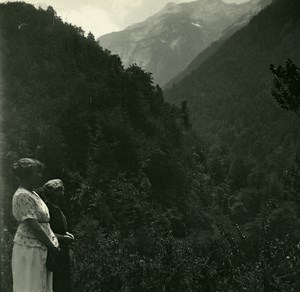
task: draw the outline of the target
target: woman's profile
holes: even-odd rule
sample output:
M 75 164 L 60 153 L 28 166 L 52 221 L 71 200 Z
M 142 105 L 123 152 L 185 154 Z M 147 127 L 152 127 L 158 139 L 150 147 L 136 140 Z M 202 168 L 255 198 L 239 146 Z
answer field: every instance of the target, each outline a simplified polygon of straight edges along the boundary
M 61 250 L 59 259 L 59 264 L 56 270 L 53 271 L 53 292 L 67 292 L 71 291 L 70 278 L 71 278 L 70 269 L 69 244 L 74 240 L 74 236 L 68 232 L 68 226 L 66 218 L 60 207 L 63 199 L 64 191 L 64 187 L 63 182 L 59 179 L 54 179 L 47 182 L 43 187 L 43 191 L 50 215 L 50 224 L 51 228 L 58 238 Z
M 33 189 L 40 183 L 43 166 L 43 164 L 37 160 L 29 158 L 22 158 L 13 165 L 14 174 L 20 179 L 20 184 L 13 196 L 12 203 L 12 211 L 14 216 L 18 223 L 18 228 L 15 235 L 12 257 L 13 289 L 14 292 L 52 292 L 52 272 L 48 271 L 46 267 L 46 261 L 48 249 L 50 249 L 57 254 L 59 253 L 59 244 L 57 238 L 51 229 L 49 224 L 50 218 L 48 208 L 41 198 Z

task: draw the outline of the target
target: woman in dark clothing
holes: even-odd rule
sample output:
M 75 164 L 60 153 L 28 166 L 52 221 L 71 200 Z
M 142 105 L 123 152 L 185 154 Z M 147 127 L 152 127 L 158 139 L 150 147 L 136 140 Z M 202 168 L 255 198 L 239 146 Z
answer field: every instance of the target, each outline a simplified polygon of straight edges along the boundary
M 67 221 L 65 216 L 60 208 L 60 205 L 62 201 L 64 192 L 64 187 L 62 181 L 59 179 L 54 179 L 49 181 L 45 184 L 43 188 L 44 194 L 49 211 L 50 215 L 50 225 L 53 231 L 57 237 L 59 242 L 61 251 L 59 259 L 59 264 L 57 270 L 53 271 L 53 292 L 67 292 L 71 291 L 71 285 L 70 280 L 71 276 L 70 271 L 70 264 L 69 247 L 70 243 L 74 240 L 74 236 L 68 232 L 68 228 Z

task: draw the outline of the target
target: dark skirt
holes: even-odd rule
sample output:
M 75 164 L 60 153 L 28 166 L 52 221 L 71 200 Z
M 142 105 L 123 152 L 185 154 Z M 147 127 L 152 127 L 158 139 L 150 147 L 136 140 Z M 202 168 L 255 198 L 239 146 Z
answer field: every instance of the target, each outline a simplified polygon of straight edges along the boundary
M 53 272 L 53 292 L 71 292 L 71 278 L 70 263 L 69 246 L 63 243 L 60 243 L 61 252 L 59 258 L 59 264 L 57 270 Z
M 70 258 L 69 245 L 62 241 L 59 242 L 61 251 L 59 258 L 59 265 L 53 273 L 53 292 L 71 292 L 71 279 L 70 262 Z M 48 203 L 47 205 L 49 210 L 50 216 L 50 226 L 54 233 L 64 235 L 68 231 L 67 221 L 61 209 Z

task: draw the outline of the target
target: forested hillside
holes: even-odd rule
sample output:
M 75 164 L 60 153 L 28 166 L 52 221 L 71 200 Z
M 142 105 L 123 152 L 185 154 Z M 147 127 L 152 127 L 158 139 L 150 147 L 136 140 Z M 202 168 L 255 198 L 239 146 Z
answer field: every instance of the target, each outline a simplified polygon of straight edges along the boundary
M 220 151 L 228 154 L 229 159 L 242 158 L 248 170 L 254 166 L 282 175 L 285 168 L 294 160 L 299 141 L 299 125 L 298 118 L 291 113 L 283 112 L 271 97 L 270 87 L 272 83 L 272 76 L 269 70 L 270 64 L 283 64 L 287 58 L 291 58 L 296 63 L 300 63 L 300 40 L 299 36 L 300 28 L 300 11 L 299 1 L 290 0 L 286 1 L 276 1 L 251 20 L 249 25 L 239 31 L 211 54 L 201 62 L 199 67 L 172 88 L 165 94 L 168 101 L 178 104 L 185 99 L 190 110 L 191 121 L 196 132 L 214 145 Z
M 5 198 L 5 223 L 10 232 L 1 232 L 1 291 L 11 292 L 10 257 L 12 240 L 15 224 L 10 215 L 10 201 L 16 186 L 10 167 L 13 161 L 21 157 L 35 157 L 46 164 L 44 180 L 60 177 L 66 184 L 66 210 L 76 239 L 72 247 L 72 274 L 74 290 L 79 292 L 114 291 L 294 291 L 299 288 L 299 256 L 297 246 L 299 239 L 299 199 L 297 195 L 299 170 L 296 165 L 287 172 L 285 183 L 280 182 L 275 174 L 269 176 L 259 168 L 249 174 L 242 156 L 237 156 L 226 173 L 227 154 L 223 148 L 201 141 L 193 134 L 187 104 L 183 101 L 178 108 L 165 102 L 160 88 L 153 85 L 151 75 L 134 66 L 124 69 L 119 57 L 99 47 L 91 33 L 86 37 L 81 29 L 62 22 L 51 6 L 45 11 L 23 3 L 0 4 L 1 47 L 2 67 L 4 85 L 2 98 L 5 148 L 1 153 L 4 164 L 6 189 Z M 250 187 L 244 192 L 239 192 L 245 185 L 245 180 Z M 192 112 L 192 123 L 196 115 Z M 298 41 L 287 38 L 293 43 Z M 173 92 L 176 99 L 180 96 Z
M 172 239 L 172 233 L 183 237 L 187 231 L 184 222 L 189 218 L 187 205 L 192 198 L 190 183 L 198 172 L 194 157 L 201 157 L 201 150 L 196 143 L 186 143 L 192 139 L 185 119 L 186 113 L 164 102 L 160 88 L 152 85 L 151 76 L 134 65 L 124 71 L 119 58 L 100 48 L 91 34 L 86 39 L 81 29 L 62 23 L 51 7 L 46 11 L 36 10 L 33 6 L 20 3 L 0 6 L 1 29 L 3 41 L 1 45 L 2 57 L 5 61 L 3 71 L 5 78 L 4 99 L 4 127 L 6 146 L 3 156 L 7 176 L 6 219 L 7 225 L 11 225 L 9 201 L 15 187 L 10 170 L 11 163 L 20 157 L 35 157 L 46 164 L 45 179 L 60 177 L 66 183 L 69 214 L 74 226 L 77 239 L 74 249 L 74 279 L 78 291 L 114 290 L 116 285 L 138 286 L 143 284 L 140 278 L 128 278 L 127 283 L 122 282 L 123 272 L 130 273 L 130 268 L 121 268 L 123 264 L 132 265 L 132 269 L 140 269 L 140 261 L 145 256 L 157 258 L 164 255 L 155 253 L 159 240 L 166 241 Z M 127 253 L 132 255 L 127 262 L 119 262 Z M 100 250 L 95 254 L 94 249 L 100 246 Z M 166 243 L 162 242 L 162 249 L 166 249 Z

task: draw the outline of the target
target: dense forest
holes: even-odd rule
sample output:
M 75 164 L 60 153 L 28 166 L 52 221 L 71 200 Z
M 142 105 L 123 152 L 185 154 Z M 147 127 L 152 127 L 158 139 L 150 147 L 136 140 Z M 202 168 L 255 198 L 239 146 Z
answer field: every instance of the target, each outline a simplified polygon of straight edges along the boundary
M 216 44 L 195 59 L 195 64 L 190 65 L 197 68 L 177 84 L 165 92 L 165 99 L 176 104 L 186 100 L 190 111 L 191 122 L 196 132 L 207 141 L 214 145 L 218 152 L 224 153 L 228 157 L 229 163 L 237 157 L 242 159 L 248 169 L 254 164 L 268 172 L 275 172 L 278 176 L 294 160 L 296 148 L 299 144 L 299 127 L 298 118 L 294 115 L 281 110 L 271 96 L 272 75 L 268 68 L 270 64 L 283 64 L 288 57 L 296 63 L 300 63 L 300 42 L 299 33 L 300 5 L 299 1 L 291 0 L 285 1 L 275 0 L 274 2 L 251 20 L 249 24 L 223 43 Z
M 287 112 L 282 109 L 291 109 L 279 95 L 293 90 L 299 83 L 299 78 L 290 86 L 282 86 L 273 100 L 272 95 L 272 78 L 274 78 L 274 87 L 278 86 L 278 79 L 282 73 L 268 67 L 272 64 L 284 64 L 286 59 L 290 58 L 296 63 L 300 64 L 300 44 L 299 40 L 300 22 L 300 2 L 293 0 L 284 1 L 275 0 L 272 4 L 252 19 L 248 25 L 223 42 L 217 43 L 198 56 L 190 66 L 195 70 L 181 74 L 184 78 L 165 92 L 165 98 L 172 103 L 179 104 L 184 100 L 190 110 L 191 124 L 199 136 L 210 145 L 209 150 L 214 159 L 210 168 L 219 170 L 211 173 L 215 184 L 221 186 L 230 185 L 226 201 L 231 213 L 235 213 L 234 221 L 245 228 L 262 216 L 266 216 L 264 212 L 269 208 L 271 219 L 264 217 L 271 237 L 291 238 L 299 232 L 299 202 L 297 185 L 299 166 L 299 144 L 300 124 L 297 110 Z M 290 287 L 270 288 L 266 291 L 292 291 Z M 299 99 L 299 93 L 289 100 L 293 108 Z M 286 81 L 290 81 L 293 70 L 287 69 L 289 73 L 284 77 Z M 287 68 L 298 68 L 291 61 L 287 61 Z M 280 74 L 275 79 L 271 72 Z M 283 248 L 288 248 L 286 242 Z
M 297 245 L 300 240 L 299 199 L 300 162 L 296 160 L 287 168 L 273 155 L 265 155 L 283 173 L 270 172 L 256 163 L 250 166 L 244 156 L 238 155 L 234 157 L 214 143 L 212 139 L 199 139 L 193 132 L 193 128 L 198 132 L 192 112 L 190 120 L 189 105 L 184 100 L 177 106 L 165 103 L 161 88 L 153 84 L 151 74 L 134 65 L 125 70 L 118 56 L 100 48 L 91 33 L 86 36 L 82 29 L 63 22 L 51 6 L 45 11 L 23 3 L 0 4 L 2 75 L 5 79 L 2 97 L 4 142 L 1 157 L 4 165 L 5 197 L 3 212 L 7 231 L 1 233 L 1 291 L 11 292 L 10 255 L 15 223 L 11 216 L 11 197 L 17 185 L 11 172 L 11 164 L 20 157 L 35 157 L 46 164 L 44 180 L 60 177 L 66 185 L 66 202 L 64 207 L 76 239 L 72 247 L 72 276 L 74 291 L 82 292 L 111 291 L 297 291 L 300 286 L 300 259 Z M 286 100 L 287 96 L 299 97 L 298 91 L 287 87 L 284 97 L 280 89 L 290 82 L 285 76 L 290 67 L 277 67 L 278 61 L 266 59 L 261 65 L 276 81 L 273 86 L 271 78 L 267 92 L 272 92 L 276 100 Z M 277 123 L 280 140 L 280 125 L 293 121 L 295 132 L 297 119 L 292 117 L 294 108 L 284 107 L 293 111 L 280 114 L 281 120 Z M 262 108 L 267 116 L 281 112 L 275 105 Z M 267 128 L 259 122 L 253 125 L 258 136 Z M 297 67 L 292 67 L 293 84 L 298 84 Z M 254 115 L 251 107 L 242 114 Z M 285 143 L 291 143 L 296 136 L 290 136 Z M 233 147 L 231 153 L 237 152 L 241 148 Z M 237 82 L 236 87 L 245 87 Z M 229 83 L 225 83 L 223 88 L 229 87 Z M 261 139 L 264 144 L 270 141 Z M 240 143 L 245 143 L 241 136 Z

